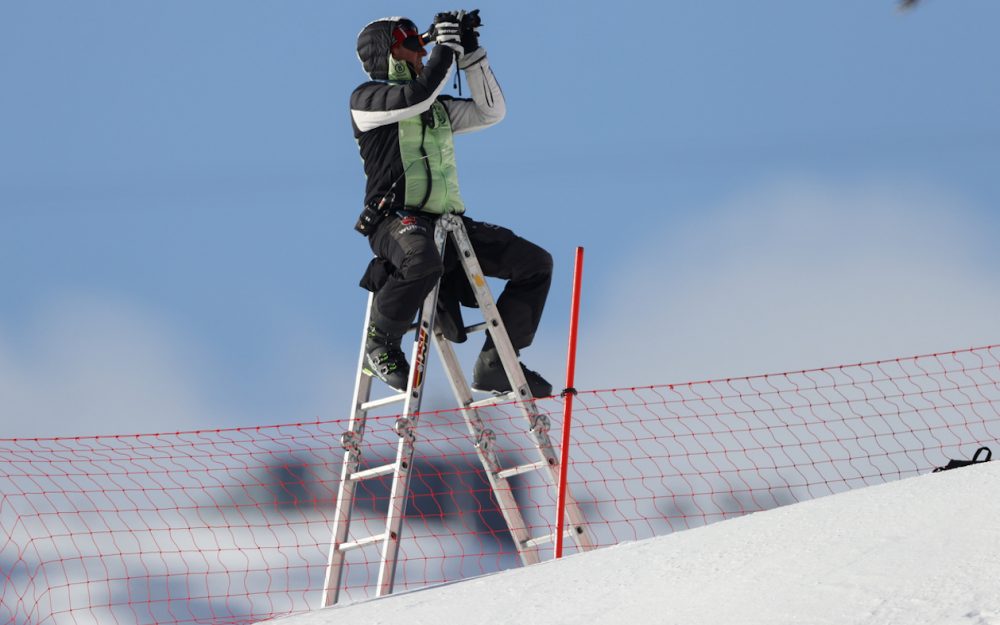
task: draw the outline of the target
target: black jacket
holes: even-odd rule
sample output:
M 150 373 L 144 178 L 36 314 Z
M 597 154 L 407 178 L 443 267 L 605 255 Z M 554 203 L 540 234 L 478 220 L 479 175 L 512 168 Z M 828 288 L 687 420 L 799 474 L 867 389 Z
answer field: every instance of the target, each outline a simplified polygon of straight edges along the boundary
M 367 180 L 364 204 L 378 203 L 383 197 L 389 196 L 388 209 L 402 208 L 407 204 L 403 191 L 407 186 L 406 177 L 417 173 L 431 180 L 431 173 L 423 167 L 446 167 L 454 164 L 432 159 L 416 165 L 410 157 L 404 158 L 403 140 L 400 133 L 400 123 L 425 115 L 437 101 L 443 105 L 451 135 L 481 130 L 498 122 L 505 116 L 506 108 L 503 95 L 482 48 L 464 56 L 460 64 L 465 72 L 472 98 L 454 98 L 441 94 L 455 64 L 453 52 L 445 46 L 435 46 L 419 76 L 405 83 L 395 83 L 382 80 L 367 81 L 356 88 L 350 98 L 352 125 L 355 137 L 358 142 Z M 372 75 L 384 75 L 380 66 Z M 411 200 L 409 208 L 421 208 Z M 447 172 L 433 178 L 450 177 Z M 383 65 L 389 64 L 387 50 Z M 394 181 L 397 187 L 391 191 Z

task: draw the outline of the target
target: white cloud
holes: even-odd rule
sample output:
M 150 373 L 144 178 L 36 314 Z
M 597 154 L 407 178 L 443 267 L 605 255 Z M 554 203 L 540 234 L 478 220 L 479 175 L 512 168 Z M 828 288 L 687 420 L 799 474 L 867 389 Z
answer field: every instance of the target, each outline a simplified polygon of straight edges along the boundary
M 987 344 L 1000 340 L 996 321 L 1000 303 L 1000 276 L 986 258 L 997 261 L 981 214 L 960 199 L 916 184 L 894 186 L 863 184 L 850 188 L 798 181 L 778 184 L 737 197 L 719 208 L 703 211 L 682 224 L 662 223 L 654 236 L 639 237 L 632 255 L 623 259 L 619 274 L 627 277 L 590 304 L 588 325 L 593 327 L 580 346 L 580 386 L 588 388 L 663 383 L 801 369 Z
M 198 379 L 203 358 L 190 344 L 149 313 L 124 302 L 95 296 L 67 295 L 49 302 L 35 317 L 26 334 L 15 339 L 0 328 L 0 437 L 58 436 L 169 431 L 213 427 L 221 413 L 211 407 Z

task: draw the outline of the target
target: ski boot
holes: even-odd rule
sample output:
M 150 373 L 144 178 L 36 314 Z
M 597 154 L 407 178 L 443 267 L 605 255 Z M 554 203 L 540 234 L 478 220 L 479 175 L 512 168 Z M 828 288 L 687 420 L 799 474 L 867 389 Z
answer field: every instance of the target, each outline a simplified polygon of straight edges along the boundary
M 407 387 L 409 376 L 409 367 L 405 355 L 400 347 L 402 336 L 389 333 L 378 328 L 375 323 L 370 323 L 368 331 L 365 348 L 366 353 L 365 362 L 362 369 L 365 374 L 376 377 L 397 391 L 404 392 Z
M 473 374 L 472 389 L 476 391 L 489 392 L 498 395 L 509 393 L 512 389 L 496 348 L 491 348 L 481 352 L 473 368 Z M 549 397 L 552 393 L 552 385 L 536 372 L 526 368 L 523 364 L 519 363 L 533 397 L 538 398 Z

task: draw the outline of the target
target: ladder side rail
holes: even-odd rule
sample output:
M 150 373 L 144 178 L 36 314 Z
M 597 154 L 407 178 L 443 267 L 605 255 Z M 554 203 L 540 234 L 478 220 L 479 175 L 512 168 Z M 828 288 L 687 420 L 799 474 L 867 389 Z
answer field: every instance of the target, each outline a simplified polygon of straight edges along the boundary
M 508 480 L 500 476 L 501 467 L 496 452 L 496 437 L 494 432 L 486 426 L 477 409 L 472 406 L 473 396 L 451 343 L 439 333 L 435 333 L 435 344 L 456 399 L 460 407 L 478 456 L 495 497 L 499 508 L 518 551 L 518 555 L 524 565 L 534 564 L 540 562 L 539 550 L 530 544 L 532 539 Z
M 531 433 L 535 439 L 543 461 L 550 466 L 558 467 L 558 459 L 548 435 L 549 422 L 546 416 L 539 413 L 521 368 L 519 358 L 511 343 L 503 321 L 499 313 L 469 238 L 460 220 L 456 219 L 450 232 L 480 309 L 487 323 L 487 329 L 493 340 L 513 391 L 513 397 L 522 413 L 529 421 Z
M 409 492 L 410 473 L 415 449 L 416 429 L 426 376 L 427 358 L 435 324 L 436 306 L 440 288 L 440 279 L 426 296 L 421 308 L 416 329 L 416 337 L 410 362 L 411 366 L 402 415 L 396 422 L 395 429 L 400 438 L 397 448 L 396 465 L 391 487 L 385 534 L 382 543 L 376 595 L 380 597 L 393 592 L 403 520 Z M 439 255 L 443 257 L 447 241 L 447 228 L 440 218 L 435 225 L 434 239 Z
M 502 319 L 499 313 L 472 245 L 460 217 L 448 215 L 448 228 L 466 275 L 473 289 L 478 305 L 486 323 L 486 328 L 493 340 L 514 393 L 517 399 L 526 399 L 532 396 L 519 362 L 518 356 L 511 343 Z
M 450 225 L 450 234 L 459 253 L 460 260 L 472 287 L 478 304 L 486 320 L 487 330 L 492 337 L 514 393 L 514 399 L 529 423 L 529 431 L 535 440 L 542 460 L 551 469 L 553 486 L 558 489 L 559 479 L 559 460 L 549 435 L 550 424 L 548 417 L 538 411 L 522 370 L 518 356 L 512 345 L 468 236 L 460 219 L 456 217 Z M 572 495 L 567 491 L 565 509 L 570 522 L 574 527 L 574 539 L 581 550 L 593 549 L 593 544 L 585 528 L 582 514 Z
M 583 513 L 573 497 L 567 484 L 565 494 L 564 509 L 567 522 L 564 534 L 572 537 L 579 551 L 583 552 L 593 550 L 595 546 L 593 539 L 587 529 Z M 558 486 L 560 478 L 559 464 L 554 466 L 549 464 L 549 469 L 552 475 L 553 484 Z M 553 537 L 558 530 L 556 527 L 553 532 Z
M 392 593 L 394 585 L 400 545 L 400 537 L 407 500 L 410 474 L 414 452 L 415 433 L 413 429 L 414 423 L 403 417 L 397 423 L 397 432 L 403 431 L 397 448 L 394 471 L 388 504 L 385 532 L 382 536 L 380 549 L 381 555 L 375 596 L 380 597 Z
M 366 425 L 366 411 L 362 409 L 362 405 L 369 400 L 373 379 L 362 372 L 366 354 L 367 331 L 373 306 L 374 294 L 369 292 L 367 303 L 357 370 L 353 394 L 352 412 L 347 431 L 341 438 L 345 451 L 339 485 L 330 547 L 321 602 L 322 607 L 333 605 L 338 601 L 345 555 L 341 548 L 348 538 L 354 499 L 356 481 L 350 478 L 357 470 L 361 461 L 360 446 L 363 439 Z

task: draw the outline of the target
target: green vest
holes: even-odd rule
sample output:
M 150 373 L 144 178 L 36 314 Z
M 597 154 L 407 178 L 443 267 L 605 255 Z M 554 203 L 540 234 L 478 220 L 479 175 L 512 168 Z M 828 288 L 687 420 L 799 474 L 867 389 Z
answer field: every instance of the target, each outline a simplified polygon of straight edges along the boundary
M 465 209 L 459 190 L 451 124 L 446 109 L 440 101 L 435 101 L 427 112 L 398 122 L 398 136 L 400 153 L 405 174 L 405 207 L 436 214 L 451 213 L 463 213 Z M 389 81 L 404 81 L 412 79 L 407 63 L 390 58 L 389 69 Z

